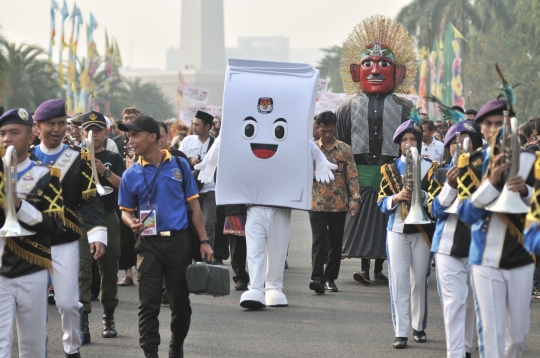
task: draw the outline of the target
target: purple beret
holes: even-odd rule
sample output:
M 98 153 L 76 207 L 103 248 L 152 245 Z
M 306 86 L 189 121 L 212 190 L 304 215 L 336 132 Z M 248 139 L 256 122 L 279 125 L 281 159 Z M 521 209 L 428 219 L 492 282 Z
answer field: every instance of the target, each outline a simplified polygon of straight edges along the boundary
M 406 133 L 414 133 L 416 138 L 416 134 L 421 133 L 421 128 L 411 120 L 407 120 L 400 125 L 395 132 L 393 139 L 393 142 L 399 145 L 401 141 L 401 137 Z
M 30 112 L 24 108 L 15 108 L 5 112 L 0 118 L 0 127 L 7 124 L 21 124 L 31 126 L 33 125 L 33 118 L 31 112 Z
M 64 117 L 67 116 L 66 111 L 67 111 L 65 102 L 60 99 L 53 99 L 44 102 L 37 108 L 34 114 L 34 121 L 39 122 L 48 120 L 54 118 Z
M 507 103 L 505 98 L 501 98 L 499 99 L 494 99 L 489 101 L 485 104 L 480 109 L 475 117 L 475 122 L 480 123 L 486 116 L 497 113 L 502 113 L 502 111 L 507 109 Z
M 451 142 L 456 138 L 456 134 L 458 133 L 467 134 L 473 134 L 477 132 L 472 124 L 466 121 L 464 122 L 458 122 L 451 126 L 447 132 L 444 141 L 444 147 L 447 148 L 449 147 Z

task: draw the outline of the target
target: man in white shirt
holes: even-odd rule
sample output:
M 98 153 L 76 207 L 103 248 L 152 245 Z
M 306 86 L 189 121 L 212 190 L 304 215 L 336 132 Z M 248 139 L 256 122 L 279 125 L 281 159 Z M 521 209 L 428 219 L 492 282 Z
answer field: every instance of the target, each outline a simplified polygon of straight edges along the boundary
M 185 137 L 180 146 L 179 150 L 186 154 L 192 168 L 203 160 L 206 154 L 214 142 L 214 138 L 210 136 L 210 130 L 215 117 L 203 111 L 197 111 L 196 115 L 192 122 L 194 134 Z M 203 213 L 206 233 L 212 247 L 214 246 L 216 217 L 215 182 L 209 183 L 205 183 L 200 190 L 198 199 Z
M 444 155 L 444 144 L 438 141 L 434 138 L 435 126 L 431 120 L 428 119 L 421 122 L 423 135 L 423 140 L 421 153 L 422 157 L 435 161 L 442 163 Z

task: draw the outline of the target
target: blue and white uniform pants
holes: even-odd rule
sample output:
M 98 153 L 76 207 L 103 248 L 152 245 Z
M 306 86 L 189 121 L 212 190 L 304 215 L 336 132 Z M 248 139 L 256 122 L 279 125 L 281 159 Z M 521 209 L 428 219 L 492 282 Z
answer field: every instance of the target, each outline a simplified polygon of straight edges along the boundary
M 387 231 L 387 249 L 389 281 L 392 305 L 392 315 L 395 333 L 395 337 L 408 337 L 409 328 L 410 324 L 417 332 L 426 329 L 427 311 L 427 279 L 430 273 L 430 263 L 431 253 L 429 247 L 421 233 L 407 234 Z M 410 305 L 411 316 L 409 316 L 409 307 Z
M 82 343 L 80 328 L 81 321 L 79 303 L 79 264 L 80 260 L 79 245 L 79 241 L 75 241 L 69 243 L 52 246 L 51 251 L 52 261 L 54 272 L 52 275 L 52 282 L 54 286 L 56 305 L 61 315 L 61 319 L 63 335 L 63 343 L 64 351 L 69 354 L 73 354 L 77 352 Z
M 472 265 L 472 274 L 477 314 L 480 357 L 484 358 L 502 358 L 507 357 L 518 358 L 524 356 L 525 340 L 530 328 L 530 312 L 532 285 L 534 270 L 534 264 L 527 265 L 511 269 L 505 269 L 476 265 Z
M 437 281 L 438 287 L 443 313 L 446 338 L 447 352 L 447 358 L 460 358 L 465 357 L 465 353 L 472 353 L 476 345 L 476 316 L 470 269 L 468 262 L 468 258 L 460 258 L 440 253 L 435 253 Z
M 15 278 L 7 278 L 0 275 L 0 357 L 7 358 L 12 357 L 13 325 L 16 320 L 19 351 L 19 358 L 45 358 L 47 354 L 47 333 L 46 329 L 47 309 L 48 270 L 44 269 L 28 275 Z

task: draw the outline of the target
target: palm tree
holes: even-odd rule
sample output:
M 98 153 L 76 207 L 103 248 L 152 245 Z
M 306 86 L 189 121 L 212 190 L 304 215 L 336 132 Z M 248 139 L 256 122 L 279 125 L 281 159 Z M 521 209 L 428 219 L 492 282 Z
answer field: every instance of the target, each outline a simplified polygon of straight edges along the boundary
M 7 75 L 7 61 L 4 55 L 3 44 L 5 43 L 5 39 L 0 33 L 0 104 L 3 104 L 6 96 L 9 94 L 9 86 L 6 79 Z
M 5 68 L 4 81 L 9 87 L 9 91 L 4 97 L 4 102 L 5 108 L 24 107 L 30 110 L 34 110 L 41 103 L 47 100 L 58 96 L 59 90 L 57 73 L 45 57 L 45 51 L 38 46 L 22 44 L 18 45 L 4 41 L 3 44 L 3 55 L 5 58 Z
M 133 106 L 137 108 L 146 115 L 149 115 L 160 121 L 176 116 L 170 100 L 157 85 L 155 82 L 148 82 L 142 83 L 142 79 L 139 77 L 134 78 L 136 79 L 124 81 L 126 92 L 126 96 L 125 101 L 129 106 Z
M 413 0 L 410 4 L 401 9 L 397 16 L 397 21 L 401 23 L 413 35 L 417 38 L 419 47 L 426 46 L 430 47 L 433 43 L 436 36 L 442 32 L 446 27 L 448 23 L 451 23 L 467 38 L 473 30 L 484 31 L 491 26 L 494 20 L 502 21 L 506 23 L 510 23 L 512 18 L 511 14 L 504 0 Z

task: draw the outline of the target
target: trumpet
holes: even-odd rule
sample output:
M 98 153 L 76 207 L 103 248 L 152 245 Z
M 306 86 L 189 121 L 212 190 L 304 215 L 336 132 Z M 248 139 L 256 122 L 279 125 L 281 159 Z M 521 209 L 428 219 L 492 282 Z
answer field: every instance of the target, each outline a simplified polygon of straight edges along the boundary
M 407 144 L 407 148 L 403 181 L 404 187 L 408 190 L 412 192 L 412 195 L 409 212 L 403 223 L 406 224 L 415 224 L 419 225 L 432 223 L 425 212 L 423 205 L 421 184 L 422 180 L 421 175 L 421 158 L 416 147 L 413 147 Z
M 9 146 L 6 152 L 3 164 L 4 168 L 6 207 L 5 214 L 6 218 L 3 226 L 0 230 L 0 237 L 3 238 L 11 237 L 30 236 L 36 233 L 28 230 L 27 230 L 20 225 L 17 218 L 15 205 L 13 197 L 14 193 L 14 189 L 13 185 L 17 185 L 17 152 L 13 146 Z
M 519 176 L 526 178 L 535 161 L 536 157 L 533 153 L 527 152 L 521 152 L 521 145 L 518 136 L 518 123 L 515 117 L 509 117 L 509 111 L 504 111 L 504 124 L 503 122 L 501 137 L 498 143 L 499 152 L 505 155 L 501 164 L 511 161 L 511 165 L 507 173 L 503 174 L 504 187 L 500 195 L 496 201 L 485 208 L 488 210 L 499 213 L 518 214 L 523 214 L 528 212 L 528 205 L 523 202 L 519 192 L 511 191 L 507 188 L 509 179 L 515 176 Z
M 108 186 L 102 186 L 99 181 L 96 168 L 95 159 L 95 153 L 93 137 L 93 130 L 88 131 L 87 143 L 90 154 L 92 170 L 92 176 L 96 186 L 98 194 L 102 196 L 107 195 L 113 192 L 113 188 Z

